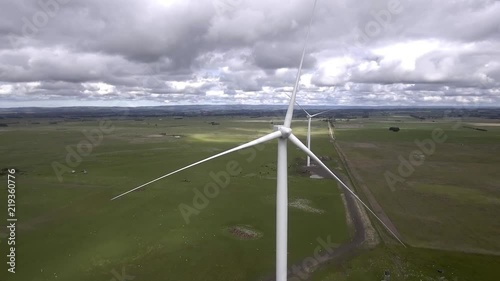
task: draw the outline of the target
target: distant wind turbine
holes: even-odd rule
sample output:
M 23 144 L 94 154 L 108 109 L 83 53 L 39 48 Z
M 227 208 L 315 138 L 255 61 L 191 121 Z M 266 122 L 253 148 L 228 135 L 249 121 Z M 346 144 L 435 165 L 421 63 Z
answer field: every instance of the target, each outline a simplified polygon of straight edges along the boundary
M 324 169 L 329 173 L 348 191 L 375 216 L 396 239 L 402 244 L 405 245 L 397 236 L 339 177 L 338 177 L 310 150 L 292 133 L 291 125 L 296 97 L 308 39 L 312 23 L 313 18 L 311 15 L 307 34 L 301 57 L 294 87 L 283 125 L 277 126 L 275 131 L 266 135 L 244 144 L 212 156 L 184 167 L 164 175 L 119 195 L 110 200 L 114 200 L 143 187 L 164 178 L 197 165 L 230 153 L 254 146 L 274 139 L 278 139 L 277 172 L 276 220 L 276 281 L 287 281 L 287 258 L 288 202 L 288 189 L 287 144 L 288 140 L 294 144 L 309 156 Z M 316 7 L 317 0 L 315 0 L 313 8 L 313 14 Z
M 313 118 L 320 115 L 330 111 L 332 110 L 328 110 L 326 111 L 325 111 L 311 115 L 310 114 L 306 112 L 307 113 L 308 123 L 307 141 L 307 146 L 310 151 L 311 141 L 311 124 L 312 118 Z M 307 167 L 311 166 L 310 165 L 310 158 L 311 157 L 307 156 Z
M 311 124 L 312 118 L 331 111 L 333 110 L 328 110 L 317 113 L 312 115 L 306 110 L 297 102 L 296 101 L 297 106 L 303 110 L 305 112 L 308 119 L 308 123 L 307 140 L 307 146 L 310 151 L 311 145 Z M 311 166 L 310 165 L 310 158 L 311 157 L 307 156 L 307 167 Z

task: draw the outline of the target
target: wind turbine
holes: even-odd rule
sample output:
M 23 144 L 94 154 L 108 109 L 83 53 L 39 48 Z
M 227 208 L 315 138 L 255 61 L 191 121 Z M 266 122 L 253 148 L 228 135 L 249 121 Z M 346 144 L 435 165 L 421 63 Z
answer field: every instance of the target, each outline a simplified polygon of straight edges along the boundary
M 311 115 L 306 112 L 308 120 L 308 124 L 307 141 L 307 146 L 310 151 L 311 141 L 311 124 L 312 118 L 313 118 L 320 115 L 330 111 L 332 110 L 328 110 L 326 111 L 321 112 Z M 310 165 L 310 158 L 311 157 L 307 156 L 307 167 L 311 166 Z
M 307 146 L 310 151 L 311 135 L 311 124 L 312 118 L 331 111 L 333 110 L 328 110 L 317 113 L 312 115 L 307 111 L 298 103 L 296 101 L 297 106 L 298 106 L 305 112 L 308 119 L 308 123 L 307 140 Z M 310 158 L 311 157 L 307 156 L 307 167 L 311 166 L 310 165 Z
M 338 177 L 310 150 L 292 133 L 291 125 L 293 116 L 295 102 L 308 39 L 312 23 L 313 18 L 311 15 L 307 34 L 303 49 L 292 95 L 288 107 L 283 125 L 275 127 L 275 131 L 259 138 L 194 163 L 159 177 L 119 195 L 110 200 L 114 200 L 159 180 L 184 170 L 227 154 L 247 148 L 276 139 L 278 140 L 277 169 L 276 223 L 276 281 L 287 281 L 287 251 L 288 207 L 288 194 L 287 145 L 288 141 L 294 144 L 303 151 L 324 169 L 329 173 L 366 208 L 372 213 L 399 242 L 404 245 L 404 244 L 397 236 L 367 205 Z M 313 12 L 316 8 L 317 0 L 314 1 Z

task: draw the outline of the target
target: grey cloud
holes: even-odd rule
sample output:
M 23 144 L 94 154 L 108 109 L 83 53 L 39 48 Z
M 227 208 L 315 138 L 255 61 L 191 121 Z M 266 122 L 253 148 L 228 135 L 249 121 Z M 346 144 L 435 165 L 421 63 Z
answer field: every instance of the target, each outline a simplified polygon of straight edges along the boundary
M 34 104 L 45 99 L 96 100 L 128 99 L 161 102 L 237 103 L 254 102 L 273 103 L 285 101 L 278 94 L 288 91 L 293 84 L 311 9 L 311 1 L 294 0 L 284 3 L 278 0 L 240 0 L 223 13 L 214 6 L 217 0 L 171 0 L 168 5 L 160 0 L 135 1 L 131 0 L 71 0 L 52 11 L 44 12 L 38 1 L 3 1 L 0 6 L 0 85 L 11 85 L 0 89 L 0 101 L 23 99 Z M 499 90 L 500 84 L 500 2 L 491 0 L 461 1 L 400 1 L 401 11 L 387 16 L 388 7 L 398 0 L 354 1 L 319 1 L 305 60 L 302 93 L 304 101 L 313 103 L 366 104 L 454 104 L 475 97 L 486 104 L 500 104 Z M 88 88 L 99 82 L 104 83 L 114 90 L 104 95 Z M 205 95 L 207 91 L 221 91 L 230 97 Z M 426 43 L 427 51 L 417 50 L 418 41 Z M 365 34 L 371 28 L 377 27 L 376 34 Z M 185 87 L 175 88 L 172 83 L 185 83 Z M 42 0 L 49 4 L 59 0 Z M 42 26 L 36 25 L 45 18 Z
M 266 69 L 292 68 L 297 66 L 301 56 L 303 43 L 284 42 L 279 44 L 273 43 L 262 43 L 256 44 L 253 54 L 256 66 Z M 304 68 L 311 68 L 315 66 L 316 59 L 309 54 L 304 58 Z

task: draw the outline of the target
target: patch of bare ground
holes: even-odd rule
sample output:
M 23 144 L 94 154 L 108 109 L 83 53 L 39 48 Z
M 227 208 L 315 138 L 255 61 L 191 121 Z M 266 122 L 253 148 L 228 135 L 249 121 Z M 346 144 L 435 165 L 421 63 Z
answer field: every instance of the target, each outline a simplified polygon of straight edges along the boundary
M 377 233 L 370 220 L 365 208 L 364 207 L 360 202 L 356 200 L 354 203 L 356 209 L 359 215 L 361 222 L 363 225 L 364 232 L 365 238 L 364 236 L 363 246 L 367 248 L 372 248 L 379 244 L 379 237 Z
M 362 124 L 335 124 L 335 127 L 341 129 L 349 129 L 362 128 L 365 126 Z
M 289 206 L 303 211 L 312 213 L 323 214 L 324 212 L 324 210 L 318 209 L 311 206 L 312 202 L 309 200 L 307 199 L 297 198 L 292 200 L 289 202 Z
M 346 220 L 349 227 L 350 231 L 356 234 L 356 231 L 364 231 L 364 239 L 361 239 L 359 244 L 364 246 L 366 248 L 372 248 L 379 244 L 379 237 L 371 222 L 365 209 L 360 203 L 352 198 L 352 195 L 349 195 L 353 200 L 351 209 L 349 207 L 346 198 L 345 194 L 341 194 L 342 200 L 346 210 Z M 359 226 L 355 226 L 355 219 L 353 215 L 357 216 L 356 220 L 357 219 L 361 225 Z M 342 188 L 340 184 L 338 184 L 339 188 Z M 352 208 L 356 208 L 353 210 Z
M 351 146 L 355 148 L 377 148 L 377 145 L 376 145 L 372 143 L 361 143 L 357 142 L 355 143 L 351 143 Z
M 353 223 L 353 219 L 351 213 L 348 211 L 345 212 L 346 216 L 346 222 L 348 226 L 350 233 L 354 233 L 355 231 L 354 225 Z M 341 196 L 342 201 L 345 209 L 348 210 L 347 207 L 347 202 L 345 196 L 346 195 L 342 193 Z
M 169 141 L 174 141 L 178 139 L 180 139 L 184 137 L 183 135 L 171 135 L 164 133 L 161 133 L 157 134 L 152 134 L 148 135 L 134 134 L 112 135 L 108 136 L 108 137 L 116 140 L 125 141 L 131 144 L 155 143 L 159 143 Z
M 255 229 L 251 226 L 247 225 L 234 225 L 236 226 L 231 226 L 226 228 L 225 231 L 227 233 L 233 237 L 240 240 L 253 240 L 261 238 L 263 235 L 263 233 Z
M 202 151 L 205 151 L 211 153 L 216 153 L 222 151 L 222 149 L 215 147 L 209 147 L 207 148 L 206 148 Z
M 496 127 L 500 126 L 500 123 L 469 123 L 470 125 L 477 126 L 483 126 Z
M 164 142 L 163 136 L 154 137 L 150 136 L 145 136 L 141 137 L 140 137 L 129 140 L 129 143 L 131 144 L 135 144 L 152 143 L 159 143 Z

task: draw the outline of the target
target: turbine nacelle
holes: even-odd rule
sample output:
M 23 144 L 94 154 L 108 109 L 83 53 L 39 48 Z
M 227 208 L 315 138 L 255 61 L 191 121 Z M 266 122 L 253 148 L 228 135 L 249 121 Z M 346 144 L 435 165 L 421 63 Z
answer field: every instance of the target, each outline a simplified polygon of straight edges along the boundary
M 292 131 L 292 129 L 288 127 L 282 126 L 277 126 L 277 130 L 281 132 L 282 134 L 281 138 L 286 139 L 291 135 Z

